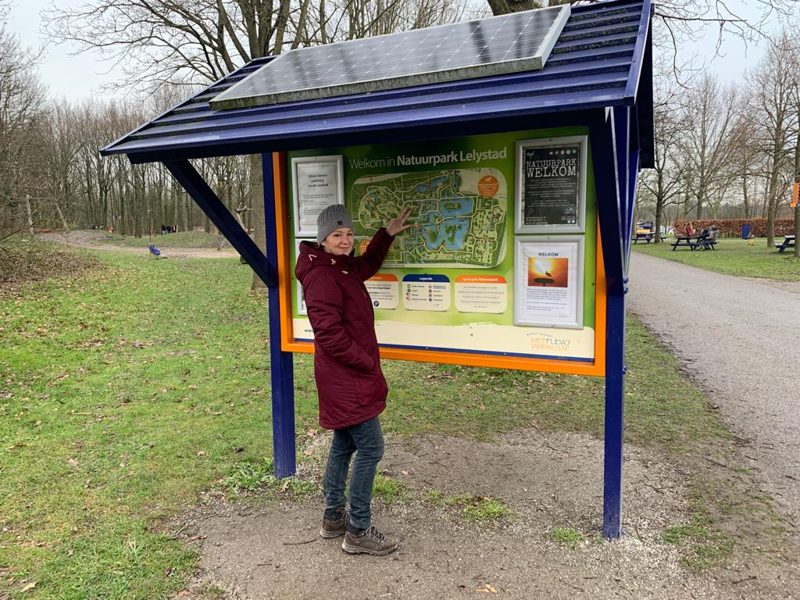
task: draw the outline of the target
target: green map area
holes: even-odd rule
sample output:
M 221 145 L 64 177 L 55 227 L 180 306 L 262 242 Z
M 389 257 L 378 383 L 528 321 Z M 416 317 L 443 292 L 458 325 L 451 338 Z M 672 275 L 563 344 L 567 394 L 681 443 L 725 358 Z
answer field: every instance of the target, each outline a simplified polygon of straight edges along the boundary
M 482 169 L 458 169 L 362 177 L 355 182 L 352 189 L 354 223 L 357 235 L 372 235 L 376 229 L 385 225 L 401 211 L 405 205 L 413 209 L 408 222 L 419 225 L 399 235 L 384 263 L 385 266 L 399 266 L 446 265 L 485 268 L 495 267 L 502 261 L 505 249 L 504 240 L 507 209 L 505 178 L 498 170 L 486 168 Z M 488 196 L 481 195 L 478 182 L 487 180 L 491 183 L 483 186 Z

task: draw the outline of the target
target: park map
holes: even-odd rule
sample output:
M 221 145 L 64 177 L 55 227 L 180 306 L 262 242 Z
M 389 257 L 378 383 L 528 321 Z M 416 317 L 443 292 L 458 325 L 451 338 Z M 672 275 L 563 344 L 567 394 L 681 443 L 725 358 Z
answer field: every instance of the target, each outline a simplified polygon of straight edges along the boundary
M 353 194 L 356 235 L 368 236 L 387 223 L 406 206 L 413 208 L 408 222 L 419 225 L 399 235 L 385 261 L 384 266 L 420 267 L 425 265 L 493 268 L 503 260 L 506 219 L 506 187 L 503 175 L 495 169 L 459 169 L 361 177 L 353 184 Z

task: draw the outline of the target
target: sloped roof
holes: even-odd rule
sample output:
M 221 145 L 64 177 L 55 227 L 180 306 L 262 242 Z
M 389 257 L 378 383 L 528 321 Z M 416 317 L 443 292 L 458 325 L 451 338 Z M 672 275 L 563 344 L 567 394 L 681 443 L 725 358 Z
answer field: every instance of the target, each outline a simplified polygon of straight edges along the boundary
M 268 57 L 254 61 L 101 150 L 101 154 L 127 154 L 133 163 L 362 144 L 418 140 L 580 123 L 577 113 L 612 106 L 636 106 L 634 127 L 641 150 L 641 166 L 648 167 L 652 161 L 652 79 L 650 26 L 651 0 L 616 0 L 575 7 L 545 66 L 541 70 L 347 96 L 241 109 L 213 110 L 208 101 L 272 59 Z

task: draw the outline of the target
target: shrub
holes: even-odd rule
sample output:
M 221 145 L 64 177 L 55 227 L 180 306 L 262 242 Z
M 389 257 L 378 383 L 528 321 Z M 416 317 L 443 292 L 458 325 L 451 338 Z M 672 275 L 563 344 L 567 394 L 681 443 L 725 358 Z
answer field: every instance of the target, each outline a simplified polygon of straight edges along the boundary
M 743 224 L 751 224 L 751 235 L 758 237 L 767 237 L 767 219 L 763 218 L 752 218 L 750 219 L 679 219 L 674 224 L 675 230 L 679 232 L 685 231 L 686 226 L 690 221 L 695 231 L 699 232 L 714 225 L 718 227 L 720 237 L 740 237 Z M 775 221 L 775 236 L 781 236 L 794 233 L 794 221 L 791 219 L 779 219 Z

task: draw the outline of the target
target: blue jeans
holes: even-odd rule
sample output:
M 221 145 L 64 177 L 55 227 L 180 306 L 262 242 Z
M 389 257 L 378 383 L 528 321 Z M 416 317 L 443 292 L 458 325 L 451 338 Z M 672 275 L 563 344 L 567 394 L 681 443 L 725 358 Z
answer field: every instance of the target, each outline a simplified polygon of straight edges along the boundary
M 378 464 L 384 454 L 384 441 L 379 418 L 376 417 L 363 423 L 334 431 L 323 484 L 323 492 L 326 506 L 326 510 L 337 509 L 345 506 L 345 487 L 352 454 L 356 454 L 351 475 L 349 495 L 350 505 L 350 520 L 348 526 L 351 530 L 368 529 L 371 524 L 371 500 L 373 484 Z

